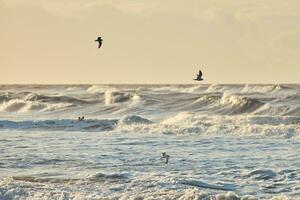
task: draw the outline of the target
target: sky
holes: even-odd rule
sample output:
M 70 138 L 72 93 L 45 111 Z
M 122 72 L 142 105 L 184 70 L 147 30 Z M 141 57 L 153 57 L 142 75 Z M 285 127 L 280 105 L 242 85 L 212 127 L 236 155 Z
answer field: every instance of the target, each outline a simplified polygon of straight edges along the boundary
M 300 83 L 300 0 L 171 0 L 0 0 L 0 84 L 67 84 L 150 83 L 196 83 L 192 80 L 201 68 L 204 75 L 204 83 Z M 95 40 L 100 35 L 103 39 L 103 46 L 99 49 Z

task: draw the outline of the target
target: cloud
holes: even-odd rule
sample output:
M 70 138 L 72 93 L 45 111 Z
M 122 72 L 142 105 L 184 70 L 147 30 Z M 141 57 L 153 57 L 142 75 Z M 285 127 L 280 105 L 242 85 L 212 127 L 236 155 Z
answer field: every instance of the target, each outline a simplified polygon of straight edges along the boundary
M 288 16 L 292 16 L 299 17 L 300 15 L 299 11 L 300 7 L 300 2 L 296 0 L 280 1 L 282 0 L 271 0 L 263 1 L 257 0 L 253 0 L 243 5 L 240 5 L 239 8 L 235 14 L 236 18 L 242 20 L 249 20 L 255 22 L 259 22 L 257 21 L 262 20 L 265 18 L 280 16 L 281 17 Z
M 271 16 L 290 16 L 299 17 L 300 1 L 296 0 L 288 0 L 284 1 L 280 0 L 268 0 L 264 1 L 258 0 L 245 1 L 237 0 L 225 0 L 227 1 L 219 0 L 191 0 L 187 1 L 177 0 L 163 0 L 165 1 L 157 0 L 108 0 L 50 0 L 3 0 L 7 5 L 14 6 L 21 5 L 23 4 L 40 6 L 53 14 L 65 15 L 72 16 L 72 12 L 75 16 L 78 12 L 85 11 L 93 7 L 101 5 L 109 5 L 123 12 L 141 15 L 154 15 L 158 13 L 165 14 L 182 15 L 195 17 L 204 20 L 214 20 L 220 18 L 225 14 L 230 14 L 238 20 L 255 22 Z
M 50 0 L 52 1 L 44 0 L 2 0 L 6 5 L 14 7 L 15 6 L 25 5 L 30 6 L 38 6 L 44 9 L 50 13 L 54 15 L 58 15 L 70 17 L 79 17 L 75 15 L 77 15 L 81 12 L 85 12 L 94 7 L 103 5 L 107 5 L 112 6 L 124 12 L 129 13 L 137 13 L 142 14 L 145 9 L 149 4 L 145 1 L 146 2 L 132 1 L 127 1 L 113 0 L 109 1 L 103 0 Z

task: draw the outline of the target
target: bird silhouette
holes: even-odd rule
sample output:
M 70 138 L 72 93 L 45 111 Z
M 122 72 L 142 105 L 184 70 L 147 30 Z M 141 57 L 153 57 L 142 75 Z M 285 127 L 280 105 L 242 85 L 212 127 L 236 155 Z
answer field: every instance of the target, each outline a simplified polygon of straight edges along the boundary
M 193 80 L 199 81 L 202 81 L 203 79 L 201 70 L 199 70 L 199 74 L 197 74 L 197 78 Z
M 97 40 L 94 41 L 99 43 L 98 49 L 99 48 L 103 45 L 102 44 L 103 39 L 100 37 L 98 37 Z

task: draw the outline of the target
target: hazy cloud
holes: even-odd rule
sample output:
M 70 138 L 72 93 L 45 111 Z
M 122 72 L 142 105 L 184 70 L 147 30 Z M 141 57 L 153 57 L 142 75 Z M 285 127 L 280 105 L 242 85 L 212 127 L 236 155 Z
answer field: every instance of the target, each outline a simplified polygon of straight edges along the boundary
M 299 39 L 300 21 L 300 2 L 295 0 L 280 1 L 276 0 L 268 0 L 264 1 L 256 0 L 247 1 L 235 0 L 191 0 L 187 1 L 175 0 L 53 0 L 4 0 L 0 2 L 0 21 L 2 25 L 0 35 L 0 54 L 5 59 L 0 60 L 1 69 L 7 72 L 7 76 L 2 81 L 16 80 L 31 81 L 30 74 L 36 74 L 36 82 L 49 80 L 41 73 L 37 72 L 42 66 L 44 71 L 56 78 L 52 82 L 129 82 L 172 82 L 190 80 L 191 72 L 197 71 L 198 67 L 202 65 L 211 82 L 259 82 L 272 81 L 274 77 L 280 76 L 282 81 L 299 80 L 296 76 L 299 66 L 298 56 L 300 45 Z M 100 33 L 104 38 L 103 49 L 96 51 L 93 39 Z M 65 75 L 56 75 L 58 69 Z M 88 66 L 85 76 L 81 76 Z M 27 74 L 28 79 L 24 78 L 23 74 Z M 223 76 L 227 73 L 233 76 Z M 283 74 L 287 72 L 292 72 L 292 74 Z

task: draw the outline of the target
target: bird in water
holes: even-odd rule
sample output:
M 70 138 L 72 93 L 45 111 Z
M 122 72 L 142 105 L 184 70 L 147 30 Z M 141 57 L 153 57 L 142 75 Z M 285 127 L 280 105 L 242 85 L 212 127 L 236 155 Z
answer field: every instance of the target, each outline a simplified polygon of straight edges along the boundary
M 167 152 L 163 152 L 161 155 L 161 159 L 160 157 L 161 161 L 163 158 L 165 160 L 165 164 L 168 164 L 170 156 L 165 153 Z
M 100 37 L 98 37 L 97 40 L 94 41 L 99 43 L 98 49 L 99 48 L 103 45 L 102 44 L 103 39 Z
M 199 81 L 202 81 L 203 79 L 201 70 L 199 70 L 199 74 L 197 74 L 197 78 L 193 80 Z

